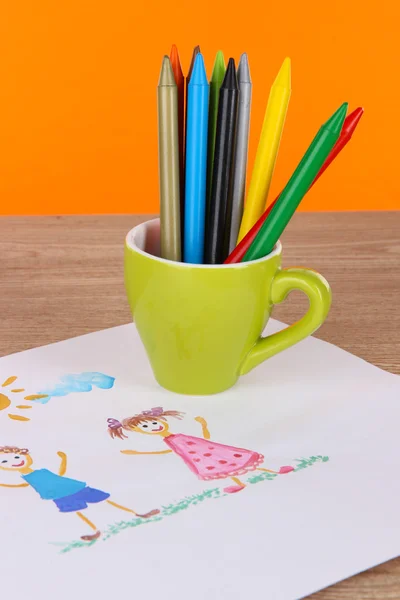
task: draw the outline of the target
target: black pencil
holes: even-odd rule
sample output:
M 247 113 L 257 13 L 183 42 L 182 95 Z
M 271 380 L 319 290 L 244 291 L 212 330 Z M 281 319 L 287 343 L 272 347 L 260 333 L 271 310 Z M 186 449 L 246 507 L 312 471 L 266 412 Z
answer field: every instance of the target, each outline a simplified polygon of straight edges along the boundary
M 238 108 L 239 90 L 234 59 L 230 57 L 224 79 L 220 89 L 216 132 L 215 147 L 210 206 L 206 231 L 205 256 L 205 264 L 221 264 L 224 259 L 224 240 L 228 197 L 231 187 L 230 183 L 233 173 L 233 162 Z

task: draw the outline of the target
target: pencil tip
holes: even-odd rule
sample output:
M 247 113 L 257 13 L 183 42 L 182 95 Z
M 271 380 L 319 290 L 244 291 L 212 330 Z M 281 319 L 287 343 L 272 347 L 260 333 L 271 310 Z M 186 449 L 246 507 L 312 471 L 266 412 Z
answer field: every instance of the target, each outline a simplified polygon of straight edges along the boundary
M 340 106 L 326 122 L 324 125 L 326 129 L 327 127 L 331 131 L 336 133 L 339 135 L 342 129 L 343 125 L 346 116 L 348 105 L 347 101 Z
M 227 89 L 238 89 L 238 84 L 236 70 L 235 62 L 233 58 L 230 58 L 227 67 L 224 79 L 221 87 Z
M 171 48 L 170 56 L 170 60 L 177 84 L 178 84 L 179 81 L 183 79 L 183 74 L 178 50 L 176 45 L 174 43 Z
M 208 85 L 207 77 L 203 57 L 201 53 L 198 53 L 195 59 L 194 65 L 191 76 L 190 83 L 189 85 Z
M 211 79 L 211 81 L 217 81 L 221 82 L 224 76 L 225 72 L 225 61 L 224 56 L 222 51 L 218 51 L 215 58 L 212 74 Z
M 274 82 L 273 85 L 275 85 L 289 89 L 291 89 L 291 59 L 288 57 L 286 57 L 283 62 Z
M 176 85 L 175 79 L 173 71 L 169 57 L 165 55 L 163 58 L 160 75 L 159 80 L 159 86 L 167 86 Z
M 237 76 L 239 83 L 251 83 L 250 71 L 249 66 L 248 60 L 247 53 L 243 53 L 240 58 L 240 59 L 237 71 Z
M 187 82 L 189 83 L 192 73 L 196 57 L 200 52 L 200 46 L 198 45 L 196 46 L 195 46 L 193 51 L 188 73 L 187 78 Z
M 358 107 L 351 113 L 347 116 L 343 127 L 345 128 L 347 133 L 353 133 L 353 132 L 357 126 L 364 112 L 364 111 L 363 107 Z

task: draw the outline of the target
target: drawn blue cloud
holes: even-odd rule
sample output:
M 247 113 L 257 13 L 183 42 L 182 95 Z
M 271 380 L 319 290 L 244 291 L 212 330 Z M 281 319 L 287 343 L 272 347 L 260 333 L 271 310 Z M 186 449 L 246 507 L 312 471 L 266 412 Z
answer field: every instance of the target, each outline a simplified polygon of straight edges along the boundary
M 70 374 L 60 377 L 60 382 L 49 388 L 40 390 L 39 394 L 47 394 L 46 398 L 35 400 L 40 403 L 45 404 L 53 397 L 61 397 L 72 393 L 89 392 L 95 387 L 102 389 L 109 389 L 113 387 L 115 378 L 98 372 L 86 372 L 78 374 Z

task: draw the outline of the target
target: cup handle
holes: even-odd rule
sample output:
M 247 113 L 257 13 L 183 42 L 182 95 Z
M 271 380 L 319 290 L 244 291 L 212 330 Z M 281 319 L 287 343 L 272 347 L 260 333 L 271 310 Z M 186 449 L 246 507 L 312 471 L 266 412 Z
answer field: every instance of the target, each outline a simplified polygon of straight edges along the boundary
M 332 296 L 330 286 L 323 276 L 316 272 L 309 269 L 297 268 L 288 268 L 278 272 L 273 280 L 271 290 L 271 304 L 280 304 L 292 290 L 300 290 L 306 294 L 310 304 L 307 313 L 296 323 L 274 334 L 260 338 L 249 352 L 240 367 L 240 376 L 247 373 L 262 362 L 309 336 L 319 328 L 326 318 L 330 308 Z

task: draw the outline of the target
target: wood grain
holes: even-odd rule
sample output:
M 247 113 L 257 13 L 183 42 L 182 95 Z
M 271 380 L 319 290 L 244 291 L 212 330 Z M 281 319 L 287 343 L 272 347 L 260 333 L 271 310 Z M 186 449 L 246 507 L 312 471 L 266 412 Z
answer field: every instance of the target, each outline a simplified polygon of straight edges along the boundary
M 126 231 L 147 217 L 122 215 L 114 216 L 0 217 L 0 356 L 125 323 L 131 320 L 123 285 L 123 244 Z M 327 278 L 333 288 L 333 304 L 329 317 L 315 336 L 333 343 L 391 372 L 400 373 L 399 335 L 400 289 L 400 213 L 394 212 L 366 213 L 300 213 L 295 216 L 283 237 L 283 266 L 305 266 L 316 269 Z M 400 600 L 400 558 L 347 580 L 311 596 L 312 600 Z M 306 299 L 294 292 L 289 299 L 275 310 L 274 317 L 290 323 L 299 318 L 306 308 Z

